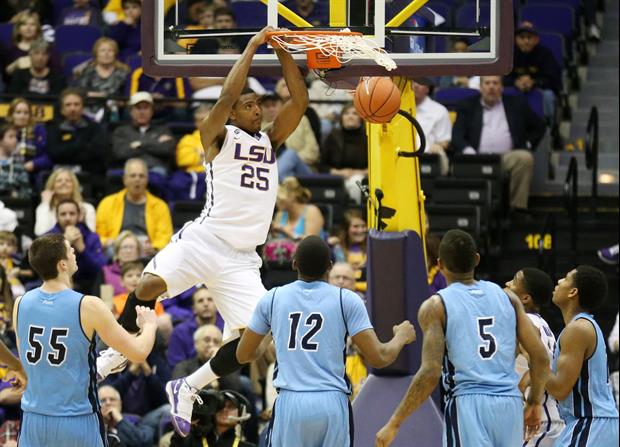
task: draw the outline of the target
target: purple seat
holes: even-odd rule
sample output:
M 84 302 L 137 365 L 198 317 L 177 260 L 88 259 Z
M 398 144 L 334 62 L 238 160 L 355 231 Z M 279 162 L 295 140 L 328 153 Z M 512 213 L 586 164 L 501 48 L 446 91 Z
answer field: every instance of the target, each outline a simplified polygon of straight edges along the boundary
M 540 44 L 549 49 L 553 54 L 560 67 L 564 70 L 565 66 L 565 43 L 563 35 L 558 33 L 546 32 L 539 33 L 540 40 Z
M 520 91 L 514 87 L 508 87 L 504 89 L 504 95 L 509 96 L 514 96 L 521 95 L 527 101 L 529 106 L 539 117 L 544 118 L 543 93 L 540 89 L 534 89 L 529 92 L 525 93 Z
M 475 89 L 456 87 L 451 88 L 441 89 L 435 93 L 434 99 L 450 109 L 454 109 L 458 102 L 471 97 L 479 95 L 479 91 Z
M 6 48 L 11 46 L 12 42 L 13 23 L 0 23 L 0 45 Z
M 528 0 L 526 5 L 547 4 L 556 4 L 565 5 L 573 7 L 575 11 L 579 11 L 581 7 L 582 0 Z
M 456 14 L 455 25 L 458 27 L 471 28 L 476 27 L 476 3 L 465 5 L 459 8 Z M 490 5 L 488 4 L 481 3 L 480 8 L 480 15 L 479 19 L 480 21 L 479 25 L 488 27 L 490 24 Z
M 63 73 L 66 78 L 72 78 L 74 68 L 79 65 L 88 60 L 92 59 L 92 53 L 88 52 L 73 52 L 75 53 L 66 54 L 63 58 Z
M 63 25 L 56 28 L 55 35 L 55 46 L 59 54 L 65 54 L 73 52 L 91 52 L 94 42 L 101 37 L 101 32 L 100 28 L 92 26 L 66 25 Z
M 238 28 L 263 28 L 267 22 L 267 6 L 259 1 L 244 0 L 242 1 L 234 1 L 230 6 L 235 15 L 235 19 Z
M 136 69 L 142 66 L 142 57 L 140 54 L 136 54 L 128 57 L 125 61 L 125 63 L 129 66 L 130 70 L 130 74 L 131 73 Z
M 527 5 L 521 8 L 520 17 L 522 21 L 525 20 L 532 22 L 539 31 L 557 32 L 564 36 L 567 45 L 571 45 L 575 32 L 575 12 L 573 8 L 565 4 L 558 3 L 556 4 L 537 4 Z

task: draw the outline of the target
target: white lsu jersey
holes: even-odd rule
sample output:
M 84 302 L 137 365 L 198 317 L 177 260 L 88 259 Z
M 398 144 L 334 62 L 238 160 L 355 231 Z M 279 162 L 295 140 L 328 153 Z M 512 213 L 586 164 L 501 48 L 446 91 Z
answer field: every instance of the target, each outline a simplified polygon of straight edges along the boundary
M 538 330 L 542 342 L 549 356 L 550 362 L 553 358 L 556 342 L 556 338 L 545 320 L 539 314 L 528 313 L 527 315 Z M 545 391 L 543 406 L 542 427 L 544 430 L 546 421 L 563 423 L 559 413 L 559 409 L 557 401 Z M 529 370 L 527 359 L 523 355 L 519 354 L 516 359 L 515 366 L 517 372 L 520 378 Z
M 254 136 L 233 125 L 227 125 L 225 137 L 219 153 L 211 162 L 204 164 L 206 176 L 206 204 L 198 221 L 207 227 L 210 232 L 236 249 L 242 251 L 251 251 L 266 241 L 274 210 L 278 186 L 278 178 L 276 154 L 266 133 L 260 132 Z

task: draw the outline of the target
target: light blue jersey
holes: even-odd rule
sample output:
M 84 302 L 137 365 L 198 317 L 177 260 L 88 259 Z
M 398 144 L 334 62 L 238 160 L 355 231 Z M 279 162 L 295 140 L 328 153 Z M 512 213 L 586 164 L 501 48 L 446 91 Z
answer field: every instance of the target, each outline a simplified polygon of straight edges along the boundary
M 300 392 L 339 391 L 349 394 L 350 388 L 345 373 L 345 348 L 347 336 L 353 336 L 364 330 L 372 328 L 365 306 L 361 298 L 353 292 L 330 285 L 322 281 L 308 282 L 299 280 L 290 284 L 271 290 L 259 301 L 248 328 L 259 334 L 267 334 L 271 329 L 276 349 L 277 364 L 273 382 L 276 389 Z
M 446 313 L 446 354 L 444 359 L 443 376 L 442 381 L 447 397 L 475 394 L 486 394 L 498 396 L 521 396 L 517 386 L 518 376 L 515 371 L 515 356 L 517 347 L 516 316 L 514 308 L 505 292 L 496 284 L 485 281 L 478 281 L 470 285 L 454 283 L 438 292 L 443 301 Z
M 81 328 L 80 307 L 83 295 L 68 288 L 58 293 L 46 293 L 38 288 L 24 294 L 19 303 L 17 314 L 17 330 L 20 358 L 28 378 L 27 386 L 21 402 L 22 411 L 51 416 L 77 416 L 97 413 L 100 409 L 97 396 L 94 342 L 88 339 Z
M 593 326 L 596 332 L 596 348 L 592 355 L 584 363 L 581 369 L 581 373 L 571 392 L 565 400 L 559 402 L 561 416 L 566 421 L 576 418 L 618 418 L 618 413 L 610 384 L 605 343 L 601 329 L 590 314 L 580 313 L 571 320 L 583 319 L 588 320 Z M 552 368 L 557 374 L 557 363 L 560 353 L 562 341 L 561 333 L 555 350 Z

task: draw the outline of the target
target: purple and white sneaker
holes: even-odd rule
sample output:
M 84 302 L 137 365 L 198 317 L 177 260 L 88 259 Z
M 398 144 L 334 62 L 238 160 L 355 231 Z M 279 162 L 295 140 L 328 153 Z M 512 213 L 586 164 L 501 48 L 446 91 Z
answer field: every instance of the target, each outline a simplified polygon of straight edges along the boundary
M 619 253 L 620 251 L 618 243 L 616 245 L 598 250 L 597 254 L 600 260 L 605 263 L 611 265 L 617 265 L 619 262 Z
M 185 378 L 182 378 L 170 381 L 166 384 L 166 390 L 171 409 L 172 422 L 175 430 L 180 436 L 185 437 L 189 435 L 191 429 L 191 425 L 193 405 L 196 400 L 201 404 L 203 403 L 200 397 L 196 394 L 198 390 L 192 387 L 186 382 Z

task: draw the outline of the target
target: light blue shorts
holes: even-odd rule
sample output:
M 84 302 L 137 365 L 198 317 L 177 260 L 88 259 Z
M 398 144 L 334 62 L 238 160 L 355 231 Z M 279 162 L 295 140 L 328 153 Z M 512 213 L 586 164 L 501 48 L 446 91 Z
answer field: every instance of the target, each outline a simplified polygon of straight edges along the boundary
M 619 435 L 618 418 L 580 418 L 567 421 L 565 428 L 560 437 L 553 446 L 556 447 L 566 447 L 570 446 L 589 447 L 617 447 L 619 443 Z
M 107 446 L 103 422 L 98 413 L 76 416 L 50 416 L 24 411 L 18 443 L 19 447 L 41 447 L 45 446 L 82 447 L 102 447 Z
M 520 397 L 474 394 L 454 397 L 448 400 L 445 409 L 445 420 L 443 442 L 443 447 L 520 447 L 523 443 L 523 403 Z
M 348 396 L 342 392 L 337 391 L 319 392 L 294 392 L 281 390 L 274 405 L 267 438 L 267 446 L 272 447 L 348 447 L 353 446 L 353 421 L 351 408 Z

